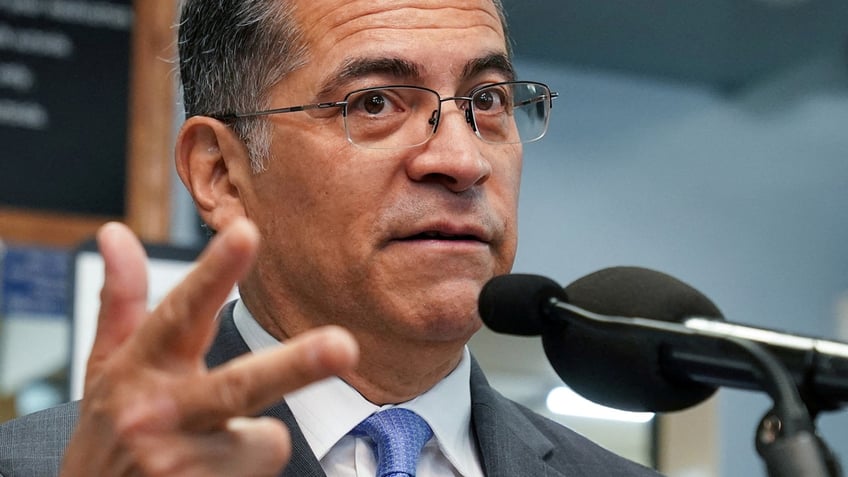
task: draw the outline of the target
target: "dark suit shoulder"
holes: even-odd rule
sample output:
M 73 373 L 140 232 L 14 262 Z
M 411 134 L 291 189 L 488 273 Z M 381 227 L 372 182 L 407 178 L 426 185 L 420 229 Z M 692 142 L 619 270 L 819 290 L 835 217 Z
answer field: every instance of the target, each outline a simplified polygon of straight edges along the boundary
M 660 475 L 656 470 L 649 468 L 620 456 L 573 430 L 541 415 L 517 403 L 512 404 L 543 434 L 554 444 L 555 448 L 550 458 L 551 463 L 558 460 L 567 461 L 567 467 L 579 467 L 587 471 L 587 475 L 596 475 L 596 469 L 603 468 L 606 475 L 643 477 L 656 477 Z
M 486 472 L 491 477 L 507 477 L 537 475 L 579 477 L 621 476 L 636 477 L 658 477 L 658 472 L 617 455 L 576 432 L 535 412 L 503 396 L 489 385 L 476 361 L 472 360 L 471 382 L 472 416 L 474 427 Z
M 21 417 L 0 425 L 0 475 L 7 477 L 26 476 L 45 476 L 58 475 L 62 457 L 75 427 L 79 412 L 79 402 L 72 402 Z

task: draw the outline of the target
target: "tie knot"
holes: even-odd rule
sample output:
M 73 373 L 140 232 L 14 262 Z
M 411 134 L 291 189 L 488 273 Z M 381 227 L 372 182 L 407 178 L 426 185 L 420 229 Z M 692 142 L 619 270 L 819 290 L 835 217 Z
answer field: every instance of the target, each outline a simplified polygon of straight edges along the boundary
M 412 411 L 402 408 L 390 408 L 371 415 L 354 428 L 353 435 L 368 435 L 372 440 L 378 464 L 377 477 L 414 476 L 421 451 L 423 447 L 433 434 L 428 424 L 418 415 Z

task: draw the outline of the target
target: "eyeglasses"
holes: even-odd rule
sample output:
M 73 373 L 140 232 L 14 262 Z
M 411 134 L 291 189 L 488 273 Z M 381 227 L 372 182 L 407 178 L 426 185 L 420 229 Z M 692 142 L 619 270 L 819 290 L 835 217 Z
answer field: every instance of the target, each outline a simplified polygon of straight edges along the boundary
M 218 120 L 230 122 L 243 118 L 319 109 L 341 108 L 347 138 L 351 143 L 364 148 L 377 149 L 409 148 L 424 144 L 437 133 L 442 113 L 442 103 L 449 101 L 455 102 L 476 135 L 485 142 L 493 144 L 513 144 L 533 142 L 543 137 L 547 130 L 553 101 L 559 95 L 540 82 L 512 81 L 484 85 L 470 91 L 467 96 L 442 97 L 434 90 L 417 86 L 395 85 L 359 89 L 348 93 L 342 101 L 319 103 L 245 113 L 232 113 L 213 115 Z

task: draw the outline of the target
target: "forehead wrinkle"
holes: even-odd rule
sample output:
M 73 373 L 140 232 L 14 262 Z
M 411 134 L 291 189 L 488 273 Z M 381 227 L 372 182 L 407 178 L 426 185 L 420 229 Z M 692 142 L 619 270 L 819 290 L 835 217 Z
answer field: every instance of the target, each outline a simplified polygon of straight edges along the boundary
M 366 8 L 360 11 L 353 11 L 345 17 L 340 15 L 337 21 L 331 24 L 329 28 L 336 28 L 345 23 L 350 23 L 358 21 L 370 21 L 372 16 L 381 16 L 387 19 L 376 23 L 385 26 L 405 26 L 418 23 L 423 19 L 431 19 L 435 17 L 429 13 L 437 11 L 449 11 L 445 17 L 450 23 L 438 23 L 431 20 L 428 26 L 435 27 L 457 27 L 457 21 L 461 21 L 463 12 L 477 13 L 486 15 L 492 23 L 501 26 L 500 18 L 494 8 L 490 11 L 479 5 L 466 7 L 451 5 L 422 5 L 418 4 L 400 5 L 393 5 L 390 9 L 378 2 L 369 1 L 366 5 L 371 8 Z M 329 20 L 330 11 L 318 17 L 324 21 Z M 342 8 L 338 8 L 334 10 L 337 12 Z M 489 5 L 495 5 L 490 2 Z
M 315 8 L 299 9 L 300 23 L 305 27 L 307 48 L 311 57 L 322 56 L 325 49 L 341 47 L 344 41 L 361 34 L 370 36 L 369 44 L 387 34 L 389 39 L 392 31 L 458 31 L 471 35 L 470 28 L 478 29 L 477 35 L 489 35 L 483 31 L 489 31 L 501 38 L 502 44 L 494 47 L 492 58 L 475 58 L 465 64 L 460 74 L 464 77 L 489 69 L 504 72 L 510 78 L 514 73 L 508 57 L 506 40 L 501 19 L 491 0 L 481 0 L 466 6 L 416 4 L 419 0 L 392 0 L 391 7 L 385 2 L 369 0 L 359 2 L 355 0 L 331 1 L 313 3 Z M 391 55 L 404 60 L 402 52 L 389 52 L 386 58 L 360 58 L 344 59 L 346 64 L 332 70 L 315 89 L 319 98 L 329 98 L 330 94 L 344 87 L 346 81 L 357 76 L 364 76 L 371 72 L 397 76 L 402 79 L 420 80 L 426 69 L 421 64 L 399 63 L 377 67 L 373 64 L 368 65 L 369 60 L 392 60 Z M 506 61 L 493 61 L 499 54 Z
M 470 27 L 466 25 L 464 26 L 458 25 L 454 26 L 440 25 L 429 25 L 425 26 L 419 25 L 375 25 L 365 28 L 355 30 L 341 36 L 336 41 L 337 43 L 345 40 L 351 37 L 369 30 L 384 30 L 407 31 L 446 31 L 451 30 L 464 31 L 468 31 Z M 504 44 L 506 44 L 503 32 L 500 28 L 495 28 L 489 25 L 478 24 L 473 26 L 473 28 L 485 28 L 492 31 L 500 36 L 504 39 Z
M 389 10 L 378 2 L 369 3 L 365 5 L 369 7 L 359 11 L 354 10 L 346 15 L 342 15 L 343 3 L 328 11 L 320 12 L 316 9 L 307 14 L 304 25 L 321 26 L 320 30 L 313 30 L 313 41 L 320 39 L 326 40 L 332 36 L 331 32 L 340 28 L 347 24 L 349 30 L 331 41 L 336 44 L 354 35 L 370 30 L 468 30 L 470 26 L 487 28 L 502 37 L 506 48 L 505 34 L 500 19 L 491 2 L 492 12 L 480 5 L 466 7 L 438 5 L 419 5 L 397 6 Z M 469 25 L 462 12 L 475 12 L 486 16 L 488 21 L 474 21 L 474 25 Z M 446 10 L 450 12 L 440 17 L 442 24 L 432 21 L 422 22 L 433 17 L 429 12 Z M 379 17 L 376 21 L 372 17 Z

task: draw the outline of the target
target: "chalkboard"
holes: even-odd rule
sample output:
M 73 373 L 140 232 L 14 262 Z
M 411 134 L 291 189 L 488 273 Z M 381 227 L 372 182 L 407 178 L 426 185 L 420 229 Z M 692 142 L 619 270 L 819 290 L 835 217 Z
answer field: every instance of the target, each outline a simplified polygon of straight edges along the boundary
M 130 50 L 133 19 L 132 0 L 0 0 L 0 206 L 89 215 L 122 216 L 125 211 L 126 169 Z

